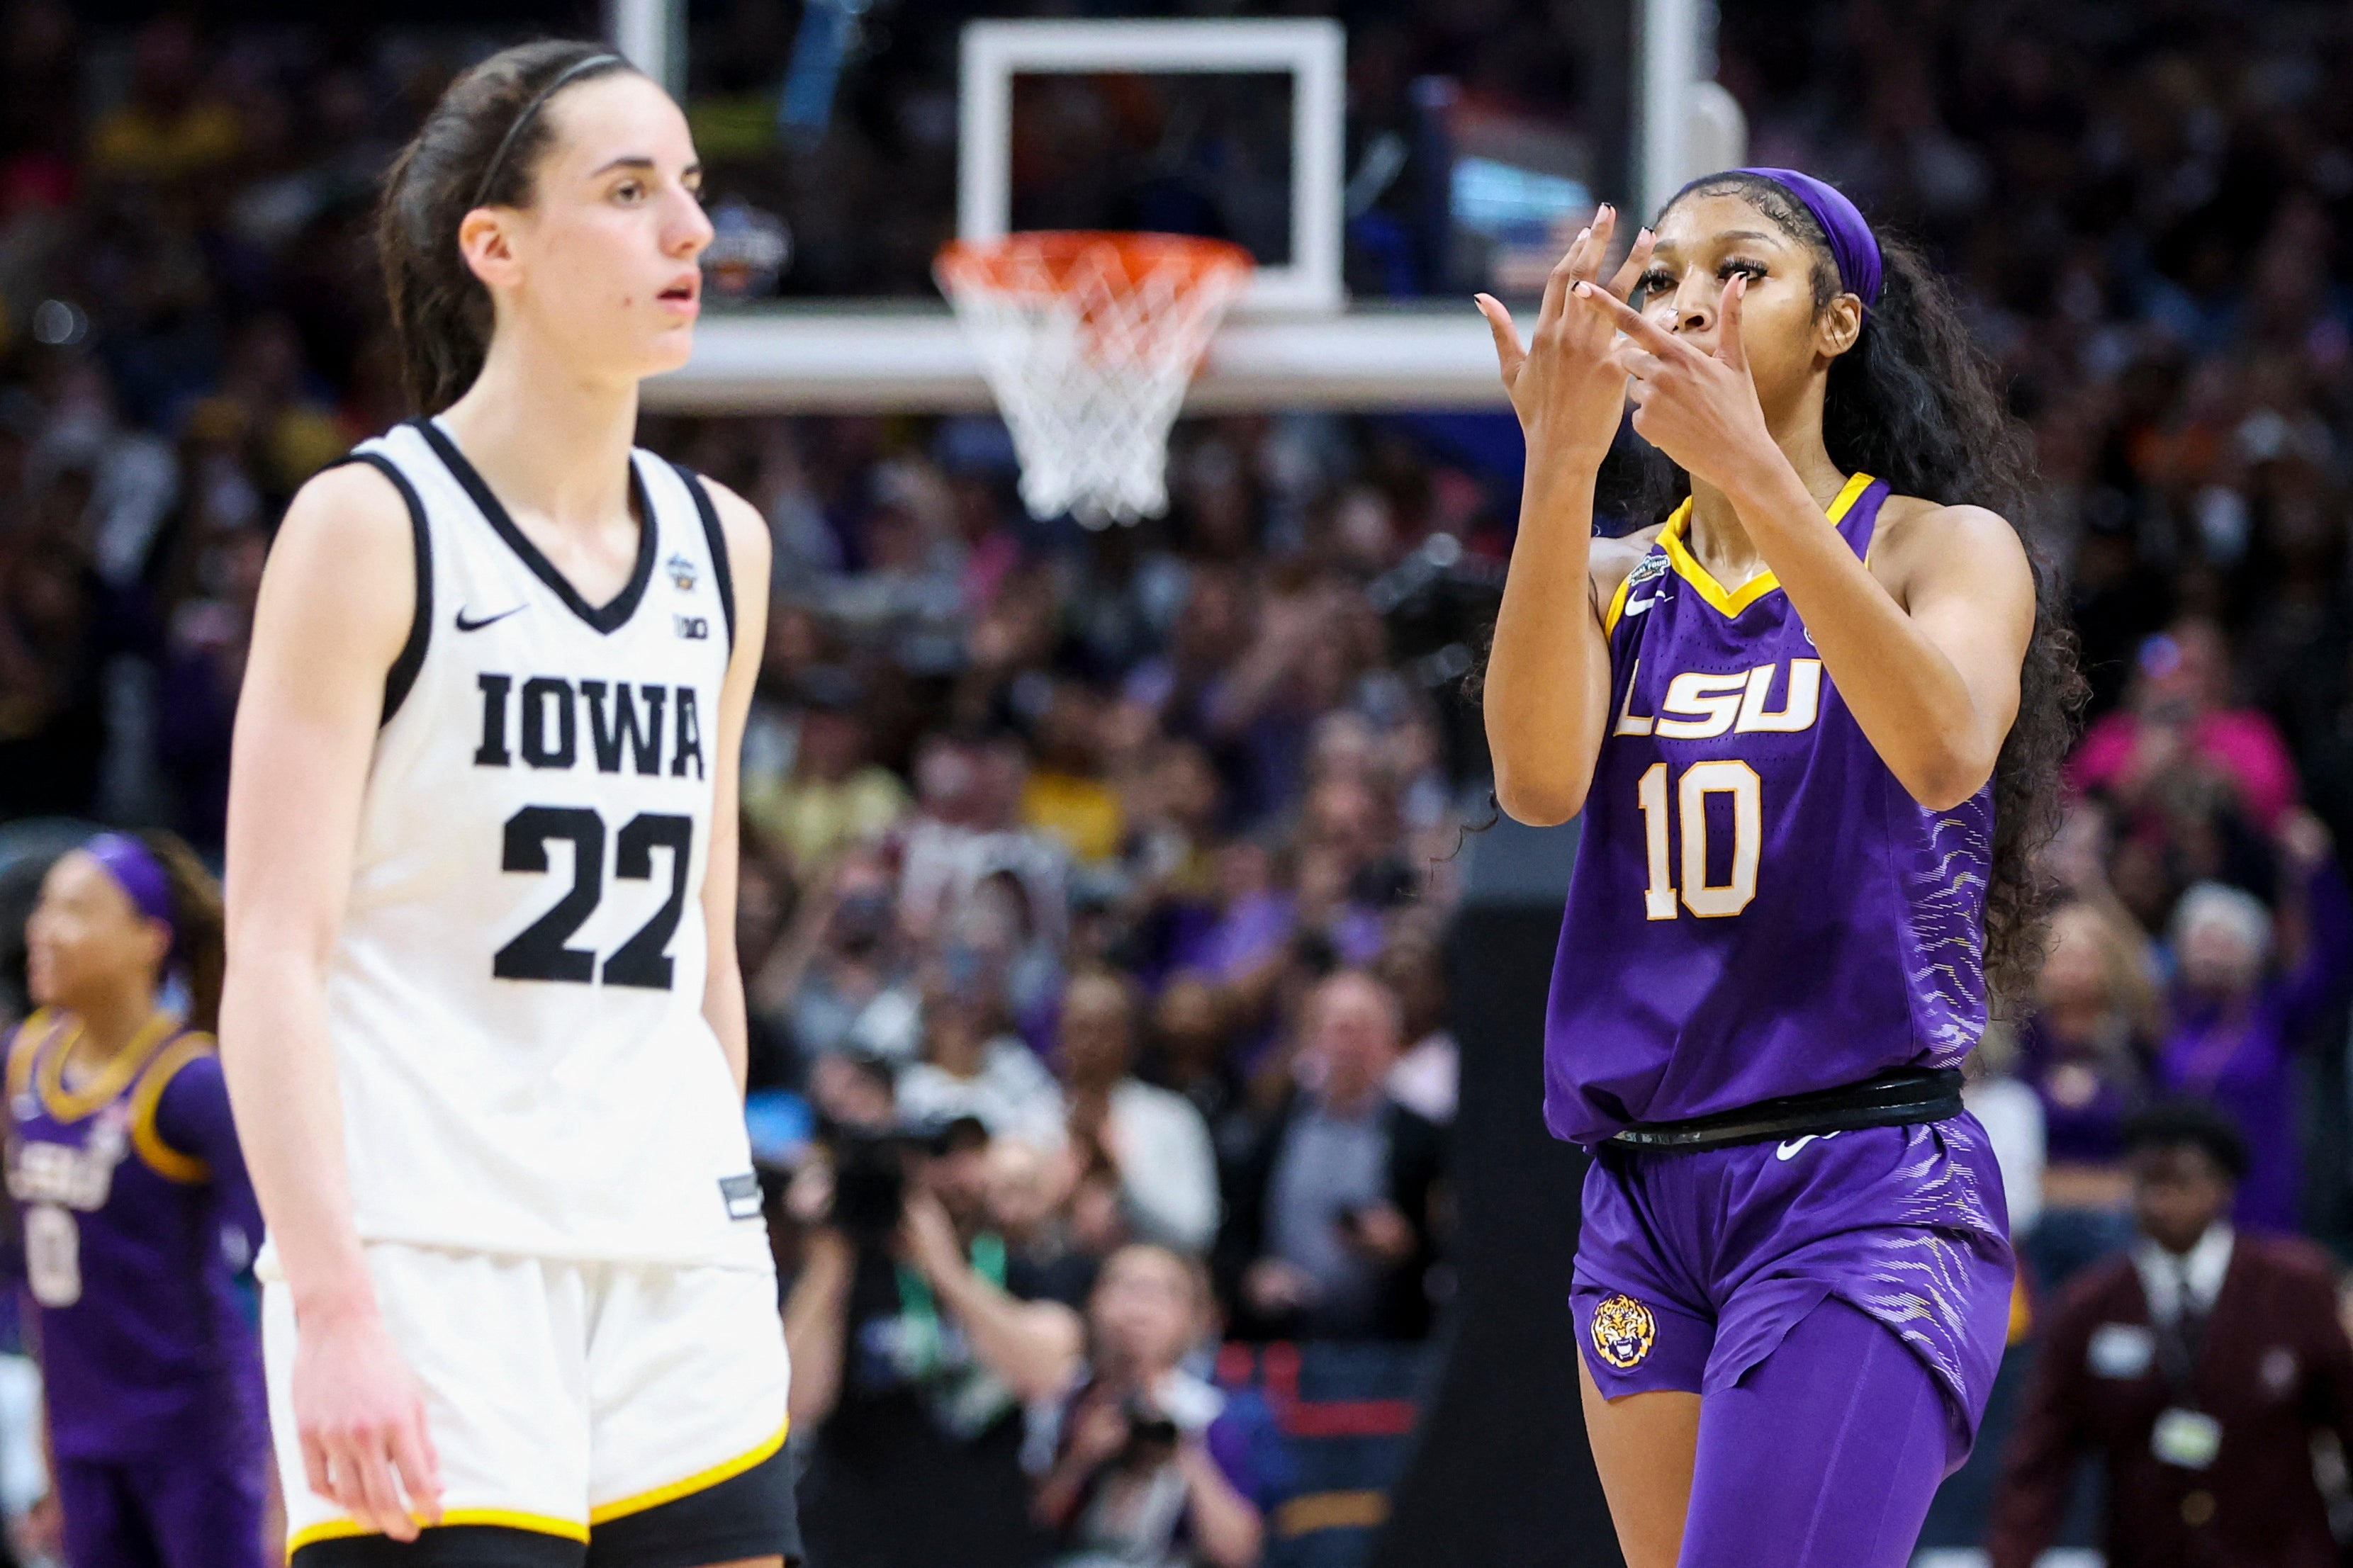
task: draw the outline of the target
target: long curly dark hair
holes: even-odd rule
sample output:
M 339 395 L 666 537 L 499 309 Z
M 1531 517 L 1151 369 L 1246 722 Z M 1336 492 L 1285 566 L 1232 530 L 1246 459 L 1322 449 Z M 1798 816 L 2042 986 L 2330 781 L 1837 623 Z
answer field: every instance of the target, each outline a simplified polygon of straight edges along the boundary
M 565 92 L 578 82 L 632 68 L 602 45 L 554 38 L 512 47 L 483 59 L 453 80 L 385 174 L 376 220 L 376 246 L 408 394 L 420 414 L 438 414 L 467 392 L 482 369 L 493 325 L 491 296 L 459 252 L 459 223 L 476 205 L 530 206 L 540 160 L 552 141 L 551 117 L 544 102 L 519 125 L 543 89 L 586 61 L 610 56 L 610 64 L 593 65 L 564 84 Z M 486 191 L 481 183 L 496 160 L 496 178 Z
M 1882 233 L 1878 237 L 1884 265 L 1881 291 L 1854 345 L 1830 366 L 1822 429 L 1829 456 L 1843 471 L 1865 471 L 1888 482 L 1894 491 L 1947 505 L 1972 504 L 1995 511 L 2019 529 L 2031 501 L 2033 461 L 2026 430 L 2007 410 L 1994 366 L 1971 337 L 1949 292 L 1910 243 Z M 1986 904 L 1984 968 L 1989 996 L 1998 1007 L 2025 994 L 2039 966 L 2052 888 L 2037 868 L 2037 853 L 2057 827 L 2060 773 L 2088 689 L 2078 668 L 2076 639 L 2063 613 L 2054 571 L 2027 539 L 2036 591 L 2035 622 L 2021 673 L 2021 706 L 1996 763 L 1993 864 Z M 1704 176 L 1680 190 L 1666 207 L 1695 195 L 1737 195 L 1813 254 L 1811 281 L 1817 310 L 1826 309 L 1843 288 L 1825 233 L 1811 213 L 1777 181 L 1737 171 Z

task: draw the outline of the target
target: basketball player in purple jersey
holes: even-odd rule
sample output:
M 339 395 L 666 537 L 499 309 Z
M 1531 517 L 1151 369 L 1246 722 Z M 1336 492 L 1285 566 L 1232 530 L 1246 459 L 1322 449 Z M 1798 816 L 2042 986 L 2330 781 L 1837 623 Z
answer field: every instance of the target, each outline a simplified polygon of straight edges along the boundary
M 1910 250 L 1881 240 L 1840 192 L 1796 171 L 1744 169 L 1687 185 L 1604 283 L 1614 215 L 1605 208 L 1556 269 L 1526 348 L 1501 304 L 1481 297 L 1529 447 L 1522 521 L 1485 683 L 1486 722 L 1503 807 L 1534 824 L 1585 817 L 1547 1013 L 1546 1117 L 1556 1134 L 1592 1149 L 1573 1297 L 1591 1444 L 1629 1564 L 1877 1568 L 1905 1563 L 1936 1484 L 1968 1453 L 2002 1347 L 2014 1272 L 2000 1179 L 1984 1131 L 1960 1106 L 1958 1066 L 1984 1028 L 1988 984 L 2014 985 L 2034 948 L 2029 852 L 2045 824 L 2075 676 L 2016 531 L 2027 461 L 1950 301 Z M 1592 539 L 1594 479 L 1630 393 L 1636 430 L 1688 473 L 1692 496 L 1662 524 L 1620 542 Z
M 26 929 L 28 983 L 38 1010 L 10 1037 L 5 1056 L 9 1121 L 5 1180 L 20 1217 L 69 1568 L 258 1568 L 262 1561 L 266 1437 L 258 1339 L 233 1286 L 228 1230 L 248 1257 L 261 1234 L 211 1036 L 222 972 L 220 894 L 190 851 L 174 838 L 105 833 L 62 857 L 49 871 Z M 188 999 L 185 1017 L 161 1000 L 165 979 L 175 972 Z

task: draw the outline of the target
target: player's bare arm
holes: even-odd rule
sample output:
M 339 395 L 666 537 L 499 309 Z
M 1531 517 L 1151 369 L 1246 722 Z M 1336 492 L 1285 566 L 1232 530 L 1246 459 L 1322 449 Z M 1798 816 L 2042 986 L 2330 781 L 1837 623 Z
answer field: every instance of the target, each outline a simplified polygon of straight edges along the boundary
M 722 694 L 719 744 L 714 762 L 711 853 L 702 895 L 708 937 L 708 975 L 702 1009 L 724 1049 L 738 1092 L 745 1088 L 748 1068 L 745 999 L 735 938 L 735 904 L 739 875 L 740 762 L 744 732 L 764 650 L 772 546 L 765 521 L 749 502 L 723 487 L 706 479 L 724 535 L 736 609 L 734 641 Z
M 343 1107 L 328 1032 L 324 977 L 348 891 L 362 796 L 390 669 L 408 635 L 415 610 L 415 560 L 409 513 L 392 483 L 371 468 L 355 464 L 314 477 L 290 504 L 264 573 L 234 735 L 227 831 L 227 966 L 220 1049 L 250 1173 L 304 1332 L 296 1402 L 307 1483 L 370 1526 L 402 1541 L 416 1535 L 411 1511 L 437 1519 L 438 1485 L 420 1394 L 381 1320 L 353 1222 L 343 1139 Z
M 1517 820 L 1543 826 L 1564 821 L 1582 807 L 1609 710 L 1609 659 L 1600 610 L 1641 551 L 1592 540 L 1594 482 L 1623 416 L 1625 377 L 1612 358 L 1613 329 L 1588 312 L 1568 309 L 1572 288 L 1599 287 L 1617 218 L 1606 205 L 1553 269 L 1532 337 L 1525 346 L 1505 307 L 1483 294 L 1478 302 L 1494 337 L 1502 375 L 1521 422 L 1528 451 L 1518 535 L 1494 633 L 1482 698 L 1499 804 Z M 1645 231 L 1607 285 L 1620 296 L 1630 290 L 1647 265 L 1651 241 Z
M 1831 678 L 1874 748 L 1912 796 L 1929 809 L 1946 809 L 1973 795 L 1988 778 L 2018 710 L 2020 668 L 2034 623 L 2034 582 L 2021 542 L 2006 521 L 1983 509 L 1918 501 L 1889 509 L 1889 538 L 1867 564 L 1848 549 L 1824 514 L 1835 471 L 1802 474 L 1768 424 L 1745 351 L 1741 325 L 1748 277 L 1738 272 L 1723 283 L 1714 321 L 1668 309 L 1648 315 L 1588 285 L 1579 285 L 1577 303 L 1624 331 L 1620 358 L 1632 379 L 1636 430 L 1692 473 L 1694 483 L 1726 497 L 1756 551 L 1803 618 Z

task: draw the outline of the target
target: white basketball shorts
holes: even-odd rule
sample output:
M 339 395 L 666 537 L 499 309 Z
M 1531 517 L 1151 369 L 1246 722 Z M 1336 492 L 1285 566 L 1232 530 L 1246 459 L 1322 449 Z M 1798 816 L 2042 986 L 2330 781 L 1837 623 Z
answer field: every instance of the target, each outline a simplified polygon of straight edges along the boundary
M 581 1263 L 379 1243 L 365 1248 L 382 1313 L 422 1384 L 443 1488 L 443 1522 L 406 1550 L 368 1531 L 308 1487 L 292 1415 L 290 1382 L 299 1332 L 287 1287 L 265 1268 L 262 1317 L 271 1424 L 286 1503 L 290 1559 L 296 1568 L 339 1568 L 398 1561 L 445 1568 L 680 1568 L 799 1551 L 784 1454 L 788 1371 L 773 1271 L 762 1268 Z

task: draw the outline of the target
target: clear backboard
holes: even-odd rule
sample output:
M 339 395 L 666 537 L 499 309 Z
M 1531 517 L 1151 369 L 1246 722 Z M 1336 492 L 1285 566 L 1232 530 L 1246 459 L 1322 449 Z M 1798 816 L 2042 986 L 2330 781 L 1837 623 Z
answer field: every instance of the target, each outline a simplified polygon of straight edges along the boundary
M 693 363 L 649 387 L 649 405 L 679 412 L 987 408 L 977 363 L 930 277 L 930 257 L 947 241 L 1034 228 L 1145 229 L 1231 238 L 1259 263 L 1252 288 L 1215 340 L 1186 406 L 1197 412 L 1245 407 L 1458 408 L 1502 405 L 1488 334 L 1468 297 L 1479 289 L 1532 302 L 1546 268 L 1599 198 L 1634 206 L 1659 181 L 1642 178 L 1644 159 L 1668 170 L 1636 110 L 1646 88 L 1675 80 L 1698 56 L 1700 0 L 1569 0 L 1579 25 L 1546 28 L 1538 47 L 1465 26 L 1460 58 L 1405 58 L 1389 34 L 1320 18 L 1189 20 L 965 19 L 929 0 L 807 0 L 789 29 L 772 8 L 700 0 L 615 0 L 614 35 L 678 50 L 664 69 L 689 103 L 729 262 L 714 278 Z

